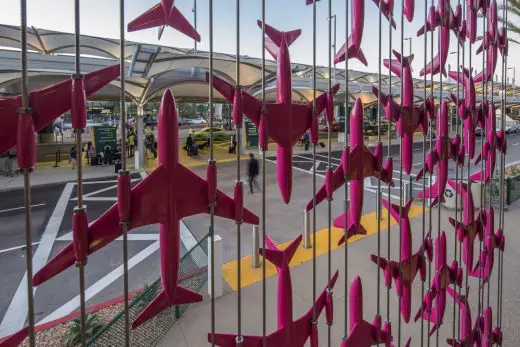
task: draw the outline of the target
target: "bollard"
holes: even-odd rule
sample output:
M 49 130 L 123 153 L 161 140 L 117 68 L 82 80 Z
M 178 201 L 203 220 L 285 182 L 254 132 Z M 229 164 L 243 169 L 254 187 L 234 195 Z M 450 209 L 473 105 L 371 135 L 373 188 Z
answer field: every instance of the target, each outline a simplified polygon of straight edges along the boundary
M 409 187 L 411 186 L 408 181 L 404 181 L 403 179 L 402 184 L 403 184 L 402 189 L 402 202 L 403 206 L 406 204 L 409 199 L 410 193 Z
M 54 167 L 57 168 L 59 165 L 59 149 L 58 149 L 55 154 L 55 163 Z
M 259 244 L 260 240 L 259 231 L 259 226 L 254 225 L 253 227 L 252 244 L 252 265 L 251 263 L 252 268 L 259 268 L 260 266 Z
M 208 244 L 208 296 L 218 298 L 222 296 L 223 292 L 222 264 L 222 238 L 218 235 L 214 235 L 214 243 L 212 246 L 211 238 L 207 238 Z M 211 257 L 211 252 L 214 252 L 214 264 L 215 268 L 214 275 L 214 293 L 212 293 L 211 288 L 211 283 L 212 279 L 210 275 L 211 273 L 211 263 L 209 260 L 210 255 Z
M 311 227 L 310 212 L 305 209 L 304 210 L 304 242 L 303 247 L 307 249 L 311 248 L 312 247 L 311 236 Z

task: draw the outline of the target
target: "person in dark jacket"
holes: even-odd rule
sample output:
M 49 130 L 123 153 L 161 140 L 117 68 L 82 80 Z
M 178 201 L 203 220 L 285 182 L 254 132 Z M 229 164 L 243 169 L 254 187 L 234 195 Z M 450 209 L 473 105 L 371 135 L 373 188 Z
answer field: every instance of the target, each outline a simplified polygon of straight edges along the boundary
M 187 155 L 189 156 L 193 155 L 192 154 L 193 138 L 191 134 L 189 134 L 186 140 L 186 145 Z
M 250 153 L 247 168 L 248 166 L 248 182 L 249 180 L 250 193 L 254 194 L 253 185 L 259 190 L 260 190 L 260 186 L 256 179 L 259 173 L 259 164 L 257 159 L 255 158 L 253 153 Z

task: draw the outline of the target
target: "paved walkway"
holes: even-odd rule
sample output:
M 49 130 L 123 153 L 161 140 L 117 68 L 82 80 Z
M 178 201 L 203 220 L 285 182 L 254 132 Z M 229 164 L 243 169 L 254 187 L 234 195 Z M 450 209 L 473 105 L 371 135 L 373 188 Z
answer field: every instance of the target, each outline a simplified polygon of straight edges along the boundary
M 348 284 L 356 274 L 361 276 L 363 287 L 363 310 L 365 320 L 372 321 L 377 309 L 377 274 L 381 273 L 376 269 L 376 265 L 370 261 L 370 254 L 377 252 L 377 234 L 373 234 L 349 244 Z M 503 306 L 503 316 L 504 346 L 516 346 L 520 340 L 520 314 L 520 304 L 517 293 L 520 283 L 520 274 L 518 270 L 520 255 L 512 246 L 507 246 L 504 255 L 504 272 L 505 280 Z M 169 346 L 173 343 L 180 347 L 195 347 L 207 345 L 207 334 L 210 330 L 210 300 L 206 296 L 204 301 L 198 304 L 191 305 L 178 323 L 174 325 L 159 346 Z M 312 262 L 304 262 L 300 264 L 295 261 L 291 270 L 293 294 L 293 314 L 295 320 L 311 307 L 312 288 L 311 284 L 312 272 Z M 334 289 L 334 324 L 331 329 L 332 345 L 338 345 L 343 336 L 345 287 L 344 247 L 331 252 L 332 271 L 339 269 L 340 276 Z M 248 286 L 242 290 L 243 333 L 247 335 L 261 335 L 262 327 L 262 290 L 261 281 Z M 216 332 L 236 333 L 237 325 L 237 292 L 231 292 L 216 300 Z M 275 275 L 266 280 L 267 310 L 267 332 L 273 332 L 276 328 L 277 279 Z M 506 240 L 508 245 L 517 245 L 520 241 L 520 234 L 516 233 L 513 226 L 520 224 L 520 201 L 509 208 L 506 214 Z M 448 296 L 443 325 L 439 334 L 439 345 L 446 345 L 445 341 L 452 335 L 453 300 Z M 454 216 L 454 212 L 442 208 L 442 216 L 441 229 L 446 231 L 448 247 L 448 264 L 453 258 L 453 227 L 447 223 L 448 216 Z M 420 345 L 420 321 L 402 325 L 402 345 L 411 335 L 413 346 Z M 319 294 L 327 281 L 327 256 L 323 254 L 317 258 L 317 289 Z M 394 342 L 396 344 L 398 333 L 397 297 L 394 286 L 390 292 L 389 300 Z M 477 314 L 478 280 L 469 278 L 469 299 L 473 322 Z M 422 216 L 417 216 L 411 220 L 413 235 L 413 250 L 417 249 L 420 243 L 422 230 Z M 421 283 L 418 276 L 414 282 L 412 301 L 412 317 L 420 307 L 421 291 Z M 490 302 L 494 315 L 494 326 L 496 323 L 497 281 L 495 269 L 491 283 Z M 393 226 L 391 230 L 391 252 L 393 260 L 397 257 L 399 227 Z M 319 321 L 319 345 L 326 345 L 327 339 L 325 319 L 323 314 Z M 387 297 L 383 285 L 384 280 L 381 274 L 380 300 L 381 314 L 385 318 Z M 382 225 L 381 239 L 382 255 L 386 256 L 387 232 Z M 437 236 L 437 209 L 433 209 L 434 222 L 433 235 Z M 299 253 L 308 252 L 300 246 Z M 425 213 L 426 225 L 428 225 L 428 213 Z M 244 272 L 250 271 L 246 262 Z M 430 341 L 435 344 L 435 334 Z

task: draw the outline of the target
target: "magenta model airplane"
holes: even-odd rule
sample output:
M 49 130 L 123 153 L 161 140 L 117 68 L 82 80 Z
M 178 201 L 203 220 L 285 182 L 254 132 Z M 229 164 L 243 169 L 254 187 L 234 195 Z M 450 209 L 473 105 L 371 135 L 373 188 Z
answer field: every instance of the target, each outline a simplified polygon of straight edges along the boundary
M 174 0 L 160 0 L 162 1 L 129 23 L 127 29 L 129 32 L 141 30 L 155 27 L 159 27 L 158 32 L 158 39 L 160 40 L 165 27 L 165 26 L 169 26 L 177 30 L 191 38 L 199 42 L 201 40 L 200 36 L 193 26 L 189 22 L 180 12 L 174 3 Z
M 448 180 L 448 184 L 454 188 L 462 198 L 462 222 L 457 221 L 451 217 L 449 217 L 449 221 L 455 228 L 459 242 L 462 242 L 462 261 L 467 267 L 467 269 L 473 269 L 474 253 L 474 242 L 477 235 L 481 238 L 482 228 L 481 220 L 480 216 L 475 219 L 474 212 L 474 202 L 471 190 L 471 180 L 469 183 L 458 183 L 453 180 Z
M 425 165 L 425 169 L 420 170 L 415 180 L 422 179 L 423 174 L 433 172 L 434 167 L 436 167 L 436 182 L 431 186 L 420 192 L 417 196 L 419 198 L 433 198 L 432 207 L 439 201 L 444 202 L 444 193 L 448 177 L 448 159 L 452 159 L 456 164 L 461 165 L 464 163 L 464 146 L 460 144 L 460 136 L 457 135 L 452 141 L 448 134 L 448 107 L 447 102 L 444 98 L 441 103 L 441 107 L 437 114 L 436 140 L 435 147 L 428 155 Z
M 352 0 L 352 13 L 351 32 L 350 36 L 348 40 L 348 49 L 344 43 L 340 49 L 337 53 L 334 59 L 334 63 L 337 64 L 347 59 L 356 58 L 362 63 L 366 66 L 368 65 L 366 58 L 361 48 L 361 44 L 363 35 L 364 23 L 364 0 Z
M 370 151 L 364 144 L 362 100 L 358 98 L 355 102 L 350 117 L 350 146 L 344 149 L 342 155 L 340 164 L 333 173 L 330 167 L 326 173 L 324 184 L 316 194 L 316 206 L 327 198 L 332 200 L 332 193 L 345 183 L 345 179 L 350 182 L 350 207 L 348 211 L 348 218 L 344 214 L 338 217 L 334 221 L 334 227 L 343 228 L 347 225 L 347 234 L 349 238 L 354 235 L 367 233 L 360 222 L 363 209 L 364 185 L 364 177 L 377 176 L 381 173 L 381 180 L 388 184 L 393 185 L 392 176 L 393 172 L 391 159 L 387 160 L 384 167 L 382 167 L 382 143 L 378 144 L 373 155 Z M 311 199 L 306 206 L 306 210 L 309 211 L 313 208 L 313 199 Z M 345 243 L 345 235 L 340 239 L 339 244 Z
M 33 127 L 28 134 L 24 133 L 23 136 L 30 136 L 34 137 L 34 133 L 40 130 L 62 114 L 74 107 L 85 109 L 85 100 L 94 94 L 119 76 L 120 70 L 119 65 L 113 65 L 84 75 L 84 78 L 77 80 L 69 79 L 41 89 L 35 90 L 29 93 L 29 106 L 32 112 L 31 116 Z M 19 127 L 20 117 L 17 110 L 21 107 L 21 96 L 0 98 L 0 113 L 2 116 L 2 125 L 0 128 L 0 155 L 4 153 L 17 144 L 17 127 Z M 21 152 L 19 148 L 17 152 Z
M 372 0 L 376 6 L 380 9 L 381 13 L 385 16 L 390 23 L 393 28 L 396 29 L 396 24 L 393 17 L 395 15 L 393 14 L 394 8 L 394 0 Z
M 203 296 L 177 285 L 180 254 L 180 235 L 179 222 L 182 218 L 202 213 L 210 213 L 209 206 L 212 201 L 216 202 L 215 215 L 234 220 L 237 205 L 233 199 L 216 189 L 216 166 L 211 164 L 208 168 L 208 181 L 204 180 L 189 170 L 179 162 L 178 124 L 174 98 L 169 88 L 163 95 L 159 112 L 158 135 L 158 166 L 152 173 L 131 190 L 130 223 L 131 229 L 160 222 L 160 247 L 162 291 L 158 295 L 133 322 L 133 328 L 138 326 L 165 309 L 175 304 L 184 304 L 201 301 Z M 88 254 L 92 254 L 121 236 L 122 232 L 119 222 L 119 204 L 116 203 L 88 227 Z M 34 286 L 39 285 L 73 265 L 75 261 L 73 244 L 71 242 L 34 276 Z M 243 212 L 243 222 L 259 225 L 258 217 L 245 208 Z
M 482 221 L 484 230 L 483 234 L 484 238 L 484 247 L 482 251 L 475 267 L 469 274 L 472 277 L 482 278 L 485 284 L 490 278 L 494 265 L 494 253 L 495 249 L 504 250 L 505 244 L 505 237 L 502 230 L 494 231 L 494 211 L 493 206 L 480 212 L 480 218 Z
M 288 47 L 299 37 L 301 30 L 297 30 L 286 32 L 281 32 L 266 24 L 265 31 L 270 40 L 266 42 L 266 48 L 277 61 L 276 84 L 277 88 L 275 104 L 265 104 L 266 113 L 262 114 L 262 102 L 244 92 L 240 92 L 241 106 L 246 116 L 259 127 L 260 147 L 267 148 L 267 135 L 276 142 L 277 170 L 277 176 L 278 186 L 284 202 L 289 203 L 291 198 L 292 188 L 292 161 L 293 147 L 305 132 L 310 128 L 311 138 L 315 144 L 317 140 L 317 118 L 326 108 L 328 114 L 332 114 L 331 105 L 332 96 L 336 94 L 339 89 L 339 84 L 334 85 L 331 91 L 322 94 L 316 98 L 316 109 L 313 117 L 313 101 L 305 105 L 292 103 L 292 71 Z M 218 77 L 213 76 L 213 87 L 223 95 L 230 104 L 234 102 L 236 88 Z M 209 82 L 209 73 L 206 78 Z M 260 28 L 262 23 L 258 21 Z
M 412 300 L 412 285 L 418 271 L 422 282 L 426 277 L 426 264 L 425 253 L 430 263 L 432 259 L 432 244 L 428 234 L 418 251 L 412 255 L 412 240 L 411 227 L 408 214 L 413 201 L 413 197 L 400 211 L 400 206 L 393 204 L 389 205 L 388 200 L 382 199 L 384 207 L 389 210 L 393 218 L 402 228 L 402 237 L 400 241 L 401 262 L 393 261 L 374 255 L 371 256 L 372 261 L 379 266 L 384 273 L 385 283 L 388 288 L 391 288 L 391 279 L 393 278 L 395 282 L 396 290 L 401 302 L 401 315 L 407 324 L 410 320 Z
M 482 151 L 477 157 L 475 164 L 476 166 L 484 157 L 486 159 L 484 168 L 476 172 L 470 176 L 470 180 L 475 181 L 483 180 L 485 182 L 489 182 L 494 174 L 496 159 L 496 149 L 505 154 L 507 151 L 507 141 L 505 133 L 502 130 L 496 131 L 496 108 L 494 104 L 490 104 L 486 101 L 481 103 L 480 111 L 482 116 L 480 116 L 482 129 L 483 127 L 484 119 L 486 123 L 486 140 Z
M 459 347 L 473 347 L 476 345 L 480 347 L 481 337 L 479 322 L 479 319 L 476 320 L 474 325 L 472 325 L 472 319 L 471 312 L 467 298 L 463 295 L 458 295 L 452 288 L 448 287 L 447 292 L 452 296 L 459 307 L 460 313 L 460 320 L 459 324 L 460 330 L 460 337 L 456 340 L 449 338 L 448 337 L 447 342 L 450 346 Z
M 451 266 L 447 266 L 447 250 L 446 237 L 443 230 L 436 240 L 434 252 L 435 266 L 435 273 L 430 290 L 424 295 L 422 306 L 418 311 L 415 317 L 416 322 L 421 316 L 421 311 L 424 320 L 435 323 L 429 333 L 430 337 L 442 324 L 446 306 L 446 296 L 447 288 L 452 284 L 462 286 L 463 270 L 459 266 L 457 261 L 453 261 Z
M 297 249 L 302 239 L 301 235 L 283 250 L 280 250 L 267 235 L 266 238 L 267 249 L 260 249 L 259 253 L 276 266 L 278 274 L 277 319 L 277 330 L 266 337 L 266 346 L 271 347 L 285 346 L 298 347 L 303 347 L 310 338 L 310 347 L 318 347 L 318 335 L 317 324 L 312 323 L 313 313 L 312 308 L 307 311 L 302 317 L 293 322 L 292 282 L 289 264 Z M 327 290 L 327 288 L 333 288 L 338 276 L 337 270 L 330 281 L 329 287 L 325 288 L 315 303 L 316 317 L 318 318 L 325 307 L 328 324 L 332 324 L 333 315 L 332 296 L 332 291 Z M 225 347 L 237 347 L 237 334 L 220 334 L 215 334 L 215 345 Z M 263 340 L 262 336 L 247 336 L 242 336 L 243 340 L 241 346 L 246 347 L 257 347 L 262 345 Z M 211 342 L 211 332 L 208 335 L 208 342 Z
M 400 106 L 389 96 L 381 92 L 380 100 L 383 105 L 387 119 L 396 122 L 397 132 L 401 139 L 403 150 L 403 156 L 402 161 L 404 170 L 407 174 L 411 173 L 413 158 L 412 150 L 414 133 L 418 128 L 425 134 L 427 134 L 428 128 L 428 121 L 425 110 L 424 105 L 418 106 L 414 106 L 414 101 L 413 80 L 411 70 L 411 63 L 413 59 L 413 55 L 406 57 L 402 57 L 399 53 L 394 50 L 393 52 L 397 60 L 391 60 L 385 59 L 384 62 L 385 67 L 389 68 L 394 74 L 401 78 L 403 86 L 403 94 Z M 379 95 L 379 90 L 373 86 L 372 91 L 375 96 Z M 401 74 L 401 61 L 403 69 Z
M 502 345 L 503 333 L 499 327 L 493 328 L 493 321 L 492 308 L 489 306 L 484 309 L 485 310 L 480 318 L 481 322 L 481 342 L 480 346 L 485 347 L 489 347 L 497 345 Z
M 357 275 L 351 283 L 349 295 L 349 332 L 347 340 L 342 338 L 341 347 L 369 347 L 378 344 L 383 344 L 388 347 L 393 346 L 392 342 L 393 340 L 390 322 L 386 322 L 383 327 L 381 317 L 376 316 L 371 324 L 363 319 L 363 292 L 361 278 Z
M 470 159 L 473 159 L 475 151 L 476 128 L 478 121 L 478 114 L 476 106 L 476 102 L 475 83 L 468 68 L 463 68 L 463 72 L 449 71 L 449 76 L 459 83 L 460 85 L 464 86 L 464 98 L 458 100 L 458 114 L 460 119 L 464 121 L 464 145 Z M 453 102 L 457 104 L 457 98 L 453 93 L 449 96 Z

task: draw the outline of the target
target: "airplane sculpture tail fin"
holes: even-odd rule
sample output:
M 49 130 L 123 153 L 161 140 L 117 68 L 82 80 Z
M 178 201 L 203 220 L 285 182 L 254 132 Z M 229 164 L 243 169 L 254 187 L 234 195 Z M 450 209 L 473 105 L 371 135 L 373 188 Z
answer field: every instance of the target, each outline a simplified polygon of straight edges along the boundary
M 347 232 L 348 238 L 349 238 L 355 235 L 367 235 L 367 230 L 360 224 L 362 223 L 357 223 L 349 221 L 350 217 L 347 217 L 349 213 L 343 214 L 335 219 L 333 223 L 334 227 L 345 229 L 345 225 L 348 225 Z M 338 245 L 344 244 L 346 240 L 345 235 L 343 235 L 338 242 Z
M 281 32 L 269 25 L 265 23 L 265 33 L 277 47 L 281 47 L 284 37 L 289 47 L 301 34 L 301 29 L 294 30 L 286 32 Z M 258 20 L 257 23 L 260 28 L 262 28 L 262 21 Z
M 427 187 L 424 191 L 422 191 L 417 194 L 417 198 L 428 199 L 426 198 L 431 198 L 432 200 L 431 207 L 435 206 L 439 201 L 438 182 L 435 182 L 431 187 L 431 188 Z M 443 191 L 440 197 L 440 202 L 445 202 L 444 195 Z
M 171 303 L 165 291 L 163 289 L 156 297 L 144 310 L 135 320 L 132 325 L 133 329 L 138 327 L 149 319 L 155 316 L 159 313 L 165 309 L 174 305 L 188 304 L 202 301 L 202 296 L 199 294 L 189 290 L 181 287 L 177 287 L 174 292 L 175 298 Z
M 281 269 L 289 266 L 289 264 L 302 240 L 302 235 L 299 235 L 296 239 L 289 244 L 290 245 L 281 251 L 267 235 L 266 238 L 267 249 L 259 249 L 259 254 L 263 255 L 263 256 L 277 267 L 277 269 Z

